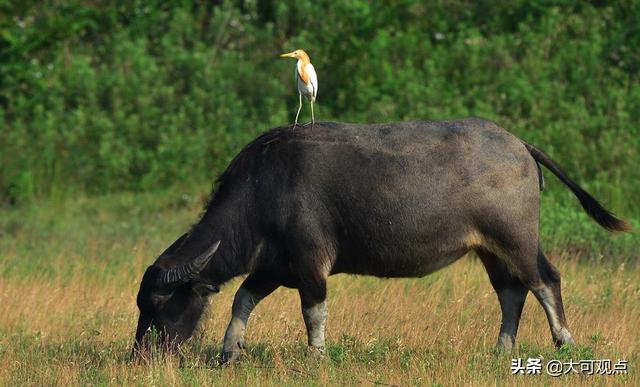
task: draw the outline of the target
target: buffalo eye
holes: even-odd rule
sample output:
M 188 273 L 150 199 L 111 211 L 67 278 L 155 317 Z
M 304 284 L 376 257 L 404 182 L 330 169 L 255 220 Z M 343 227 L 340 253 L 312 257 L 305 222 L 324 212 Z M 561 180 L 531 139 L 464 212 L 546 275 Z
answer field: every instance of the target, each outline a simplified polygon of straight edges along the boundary
M 172 297 L 173 293 L 174 292 L 171 292 L 167 293 L 155 293 L 151 296 L 151 300 L 154 306 L 159 306 L 165 303 Z
M 218 285 L 204 284 L 197 284 L 193 286 L 193 290 L 199 295 L 203 297 L 214 293 L 218 293 L 220 291 L 220 287 Z

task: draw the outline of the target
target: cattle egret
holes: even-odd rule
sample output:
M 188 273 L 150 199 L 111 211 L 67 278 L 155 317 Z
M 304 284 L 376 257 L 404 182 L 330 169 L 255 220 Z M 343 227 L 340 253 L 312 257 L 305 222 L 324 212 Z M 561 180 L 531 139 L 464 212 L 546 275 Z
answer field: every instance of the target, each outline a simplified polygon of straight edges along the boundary
M 316 73 L 314 67 L 311 63 L 308 55 L 303 49 L 298 49 L 292 52 L 280 55 L 280 57 L 285 57 L 298 59 L 295 70 L 295 77 L 297 82 L 297 86 L 299 94 L 299 107 L 295 119 L 294 128 L 297 124 L 299 115 L 302 107 L 302 97 L 303 95 L 310 101 L 312 122 L 313 125 L 314 121 L 314 114 L 313 105 L 316 99 L 318 87 L 318 82 Z

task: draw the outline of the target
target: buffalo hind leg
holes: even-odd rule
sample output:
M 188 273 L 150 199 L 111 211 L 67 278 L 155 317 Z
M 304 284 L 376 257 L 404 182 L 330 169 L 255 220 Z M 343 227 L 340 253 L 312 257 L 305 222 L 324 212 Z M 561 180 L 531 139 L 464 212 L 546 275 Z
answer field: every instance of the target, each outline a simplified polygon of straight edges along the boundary
M 545 310 L 552 335 L 554 343 L 558 348 L 564 345 L 576 345 L 568 329 L 561 294 L 561 281 L 559 272 L 548 260 L 540 248 L 537 255 L 537 265 L 540 277 L 540 281 L 530 285 L 531 290 Z
M 496 292 L 499 301 L 502 314 L 502 319 L 497 344 L 497 348 L 502 350 L 511 351 L 514 347 L 517 333 L 522 312 L 528 291 L 527 287 L 515 276 L 510 272 L 504 262 L 495 255 L 485 250 L 478 250 L 477 253 L 481 260 L 488 274 L 492 286 Z
M 571 345 L 575 343 L 568 329 L 565 316 L 561 294 L 561 288 L 560 275 L 558 271 L 548 260 L 537 245 L 523 244 L 523 248 L 517 249 L 510 253 L 505 255 L 503 259 L 508 260 L 508 265 L 517 275 L 520 280 L 535 296 L 543 307 L 546 314 L 551 331 L 554 344 L 558 347 L 567 344 Z
M 222 363 L 233 362 L 239 358 L 245 346 L 245 333 L 248 320 L 251 313 L 259 302 L 279 287 L 279 283 L 273 280 L 268 274 L 255 273 L 248 276 L 237 291 L 235 295 L 232 307 L 232 316 L 227 328 L 224 339 L 222 354 Z

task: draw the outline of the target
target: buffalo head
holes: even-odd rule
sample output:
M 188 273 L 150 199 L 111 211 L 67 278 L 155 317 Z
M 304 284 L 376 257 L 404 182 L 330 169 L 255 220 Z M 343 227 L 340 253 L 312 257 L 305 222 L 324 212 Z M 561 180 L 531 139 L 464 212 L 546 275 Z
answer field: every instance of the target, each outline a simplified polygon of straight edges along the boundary
M 143 277 L 137 297 L 137 303 L 140 313 L 137 326 L 134 347 L 131 355 L 132 361 L 140 356 L 146 356 L 152 348 L 148 333 L 155 332 L 155 340 L 159 347 L 171 351 L 175 350 L 180 344 L 192 335 L 203 312 L 207 303 L 207 296 L 219 290 L 217 286 L 196 281 L 197 277 L 210 261 L 218 248 L 220 240 L 203 253 L 191 261 L 169 269 L 164 269 L 154 264 L 147 268 Z

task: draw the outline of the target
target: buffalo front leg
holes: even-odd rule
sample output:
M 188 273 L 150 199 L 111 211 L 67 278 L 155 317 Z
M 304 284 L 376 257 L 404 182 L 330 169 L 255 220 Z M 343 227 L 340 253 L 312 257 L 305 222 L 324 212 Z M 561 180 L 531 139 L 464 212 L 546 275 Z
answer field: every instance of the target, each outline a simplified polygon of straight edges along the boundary
M 309 351 L 313 355 L 323 355 L 325 351 L 325 330 L 327 315 L 326 288 L 326 282 L 314 289 L 299 289 L 301 299 L 302 313 L 307 332 L 308 338 Z
M 236 293 L 234 299 L 232 309 L 232 316 L 225 333 L 222 355 L 222 363 L 233 362 L 239 358 L 245 346 L 245 334 L 248 320 L 251 313 L 259 302 L 274 291 L 280 285 L 271 279 L 266 275 L 255 273 L 247 277 Z
M 302 232 L 300 234 L 292 233 L 289 236 L 292 260 L 292 267 L 296 277 L 296 285 L 300 296 L 302 313 L 308 337 L 309 354 L 321 358 L 325 350 L 325 329 L 327 317 L 327 279 L 336 256 L 329 248 L 323 238 L 324 229 L 313 221 L 309 216 L 300 221 L 297 230 Z
M 302 306 L 302 312 L 308 336 L 308 344 L 311 350 L 324 354 L 325 348 L 325 330 L 327 315 L 327 306 L 326 299 L 314 305 Z

